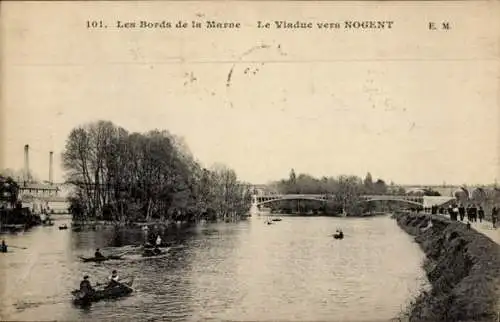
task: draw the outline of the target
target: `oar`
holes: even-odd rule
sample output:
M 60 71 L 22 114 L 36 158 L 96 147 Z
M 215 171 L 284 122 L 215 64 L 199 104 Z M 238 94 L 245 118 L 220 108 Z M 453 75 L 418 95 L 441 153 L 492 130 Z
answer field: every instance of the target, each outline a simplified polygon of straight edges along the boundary
M 123 252 L 113 256 L 117 256 L 121 257 L 128 253 L 129 253 L 134 250 L 127 250 Z
M 27 247 L 23 247 L 11 245 L 7 245 L 7 247 L 15 248 L 22 249 L 27 249 Z

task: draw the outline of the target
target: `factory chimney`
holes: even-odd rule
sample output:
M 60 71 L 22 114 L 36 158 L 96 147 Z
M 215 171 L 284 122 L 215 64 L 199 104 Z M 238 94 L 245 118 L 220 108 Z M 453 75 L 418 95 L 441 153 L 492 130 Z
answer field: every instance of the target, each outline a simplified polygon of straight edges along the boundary
M 53 184 L 53 153 L 54 152 L 50 151 L 49 158 L 49 183 L 52 184 Z
M 29 163 L 29 146 L 27 143 L 24 147 L 24 181 L 26 182 L 30 182 Z

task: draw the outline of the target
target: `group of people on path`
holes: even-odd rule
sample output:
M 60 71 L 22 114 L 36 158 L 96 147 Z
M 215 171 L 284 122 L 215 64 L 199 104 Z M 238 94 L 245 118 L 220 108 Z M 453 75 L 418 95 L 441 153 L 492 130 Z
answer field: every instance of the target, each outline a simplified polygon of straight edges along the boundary
M 457 220 L 463 221 L 466 215 L 469 222 L 477 222 L 478 218 L 481 223 L 485 219 L 485 214 L 484 210 L 481 205 L 478 207 L 474 204 L 466 206 L 468 207 L 466 208 L 462 205 L 456 206 L 458 205 L 449 205 L 448 209 L 448 213 L 451 219 L 456 221 Z
M 457 221 L 459 220 L 463 222 L 467 216 L 467 222 L 473 223 L 478 221 L 478 218 L 480 223 L 485 219 L 485 211 L 481 205 L 470 204 L 466 207 L 462 204 L 450 204 L 448 207 L 447 212 L 451 220 Z M 491 211 L 491 219 L 493 228 L 496 228 L 496 225 L 499 220 L 499 208 L 496 206 L 494 206 Z M 430 210 L 432 214 L 445 214 L 445 209 L 441 207 L 436 206 L 432 206 Z

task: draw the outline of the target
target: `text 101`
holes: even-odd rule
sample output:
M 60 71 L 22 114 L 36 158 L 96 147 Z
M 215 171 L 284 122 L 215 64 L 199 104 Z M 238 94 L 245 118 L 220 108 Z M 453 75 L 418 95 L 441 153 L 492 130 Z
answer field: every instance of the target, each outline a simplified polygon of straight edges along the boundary
M 100 21 L 87 21 L 86 24 L 87 28 L 106 28 L 102 20 L 98 20 Z

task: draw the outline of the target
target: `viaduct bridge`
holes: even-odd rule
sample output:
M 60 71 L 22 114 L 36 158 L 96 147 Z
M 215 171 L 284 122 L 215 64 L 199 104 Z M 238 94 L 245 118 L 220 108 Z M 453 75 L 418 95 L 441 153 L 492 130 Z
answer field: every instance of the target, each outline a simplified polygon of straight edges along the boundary
M 392 195 L 360 195 L 361 202 L 380 201 L 388 201 L 401 202 L 413 205 L 422 206 L 428 206 L 435 205 L 439 206 L 447 203 L 453 200 L 457 200 L 453 197 L 431 196 Z M 336 196 L 329 194 L 283 194 L 261 195 L 254 194 L 252 197 L 252 206 L 259 206 L 274 202 L 286 200 L 308 200 L 325 202 L 332 199 Z

